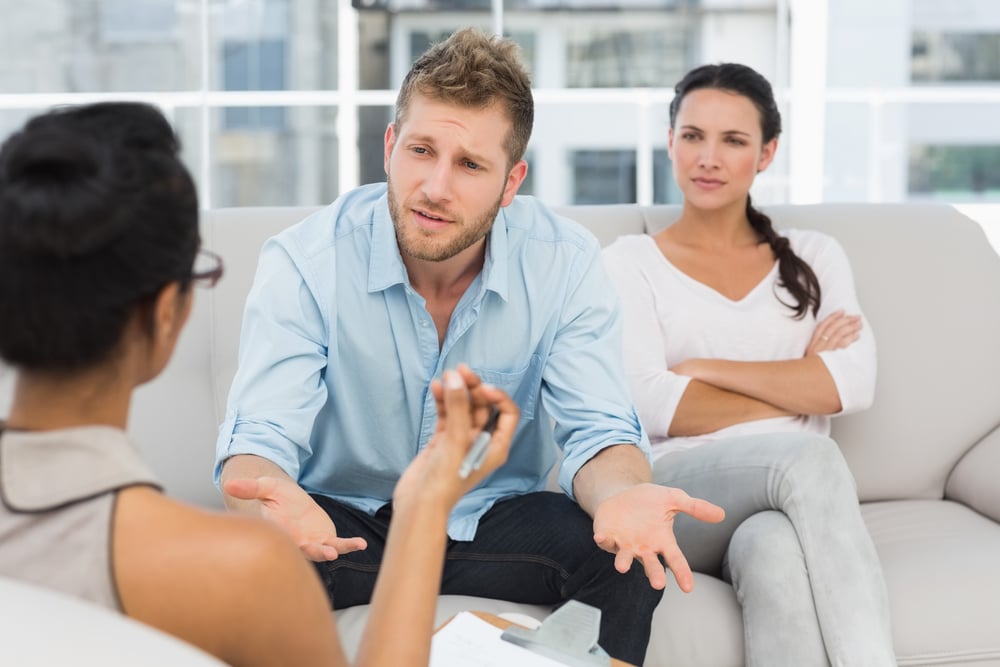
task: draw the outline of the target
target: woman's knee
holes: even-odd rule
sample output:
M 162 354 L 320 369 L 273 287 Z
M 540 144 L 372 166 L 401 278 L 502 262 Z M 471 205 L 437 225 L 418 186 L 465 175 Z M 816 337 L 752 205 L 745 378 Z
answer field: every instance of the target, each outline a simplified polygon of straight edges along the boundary
M 757 512 L 739 525 L 733 535 L 727 551 L 726 566 L 727 573 L 735 583 L 742 579 L 751 578 L 766 585 L 769 580 L 776 582 L 794 571 L 804 571 L 804 557 L 796 530 L 786 515 L 778 511 Z
M 792 482 L 798 484 L 805 484 L 807 488 L 814 487 L 818 493 L 820 488 L 828 488 L 832 485 L 846 484 L 853 490 L 855 485 L 853 476 L 838 444 L 829 437 L 816 434 L 801 434 L 801 438 L 795 447 L 789 448 L 787 462 L 786 473 Z

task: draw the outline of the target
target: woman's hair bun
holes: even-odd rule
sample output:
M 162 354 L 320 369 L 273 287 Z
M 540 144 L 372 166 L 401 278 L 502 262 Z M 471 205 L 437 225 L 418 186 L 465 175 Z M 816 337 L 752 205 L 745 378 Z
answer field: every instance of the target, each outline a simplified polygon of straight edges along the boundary
M 86 132 L 74 132 L 72 127 L 41 122 L 30 124 L 6 142 L 0 154 L 0 242 L 15 251 L 66 258 L 88 254 L 108 244 L 125 231 L 128 222 L 114 213 L 115 193 L 121 184 L 115 172 L 120 171 L 107 146 Z

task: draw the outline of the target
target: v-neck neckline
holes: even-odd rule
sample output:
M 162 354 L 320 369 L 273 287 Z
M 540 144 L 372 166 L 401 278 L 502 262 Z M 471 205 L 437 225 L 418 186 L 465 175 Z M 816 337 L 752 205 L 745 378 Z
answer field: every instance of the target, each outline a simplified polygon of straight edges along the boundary
M 665 266 L 688 284 L 699 290 L 707 293 L 729 305 L 738 306 L 745 303 L 766 285 L 770 283 L 779 266 L 779 261 L 775 260 L 770 269 L 758 283 L 739 299 L 732 299 L 709 285 L 693 277 L 678 267 L 666 256 L 652 236 L 647 236 L 648 241 L 657 255 L 661 258 Z

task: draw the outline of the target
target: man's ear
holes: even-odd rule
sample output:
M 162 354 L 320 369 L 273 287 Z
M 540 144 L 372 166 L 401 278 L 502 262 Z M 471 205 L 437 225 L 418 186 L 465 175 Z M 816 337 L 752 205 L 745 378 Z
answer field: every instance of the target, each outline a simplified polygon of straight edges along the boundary
M 527 162 L 522 159 L 517 162 L 511 169 L 508 174 L 501 200 L 501 206 L 506 207 L 512 202 L 520 186 L 526 177 L 528 168 Z
M 387 127 L 384 138 L 384 170 L 387 175 L 389 174 L 389 165 L 392 152 L 396 140 L 395 127 L 395 123 L 390 123 Z

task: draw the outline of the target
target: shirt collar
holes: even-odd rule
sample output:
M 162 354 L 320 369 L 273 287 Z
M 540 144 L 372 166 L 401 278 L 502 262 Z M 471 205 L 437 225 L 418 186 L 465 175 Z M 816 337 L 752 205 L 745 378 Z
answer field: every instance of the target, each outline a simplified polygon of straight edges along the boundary
M 368 293 L 386 290 L 395 284 L 409 284 L 407 273 L 400 254 L 393 224 L 388 206 L 388 194 L 386 193 L 376 201 L 373 212 L 373 226 L 368 278 Z M 492 291 L 507 302 L 509 289 L 508 244 L 506 216 L 506 210 L 501 208 L 495 220 L 487 241 L 486 257 L 482 274 L 484 289 Z
M 394 285 L 408 283 L 407 273 L 400 254 L 388 206 L 388 195 L 386 191 L 375 203 L 372 216 L 372 234 L 368 281 L 368 293 L 384 290 Z
M 508 301 L 509 281 L 508 242 L 506 218 L 506 210 L 501 208 L 495 220 L 487 240 L 487 246 L 486 257 L 483 271 L 484 289 L 495 292 L 504 301 Z

